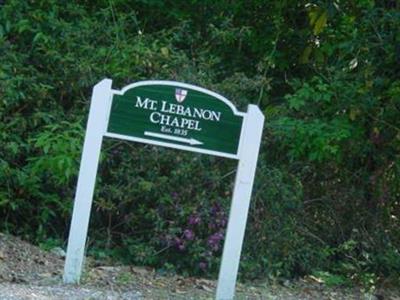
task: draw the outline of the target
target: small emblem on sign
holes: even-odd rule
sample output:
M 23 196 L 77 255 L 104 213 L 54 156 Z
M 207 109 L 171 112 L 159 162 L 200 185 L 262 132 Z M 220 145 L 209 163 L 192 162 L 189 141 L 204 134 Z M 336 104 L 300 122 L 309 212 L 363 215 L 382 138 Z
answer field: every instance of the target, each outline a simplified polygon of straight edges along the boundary
M 175 96 L 176 100 L 180 103 L 184 101 L 187 95 L 187 93 L 188 91 L 183 89 L 177 88 L 175 92 Z

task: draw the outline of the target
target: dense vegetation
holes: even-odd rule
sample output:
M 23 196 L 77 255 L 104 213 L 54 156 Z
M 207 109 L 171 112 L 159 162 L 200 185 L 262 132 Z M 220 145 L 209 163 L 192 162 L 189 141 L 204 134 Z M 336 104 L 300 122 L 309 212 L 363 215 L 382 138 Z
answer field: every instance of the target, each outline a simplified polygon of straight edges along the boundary
M 119 89 L 131 82 L 147 79 L 165 79 L 187 82 L 214 90 L 229 98 L 243 111 L 250 102 L 259 105 L 267 117 L 241 265 L 241 278 L 273 276 L 289 277 L 315 273 L 337 284 L 352 279 L 371 284 L 384 277 L 399 280 L 400 262 L 400 7 L 399 1 L 289 1 L 215 1 L 107 0 L 100 1 L 10 0 L 0 5 L 0 230 L 22 236 L 48 247 L 65 244 L 68 230 L 91 91 L 94 84 L 106 77 L 113 78 L 113 88 Z M 104 142 L 89 232 L 89 252 L 100 257 L 111 256 L 130 263 L 150 265 L 166 270 L 202 274 L 215 273 L 218 268 L 236 164 L 230 160 L 119 141 L 109 140 Z

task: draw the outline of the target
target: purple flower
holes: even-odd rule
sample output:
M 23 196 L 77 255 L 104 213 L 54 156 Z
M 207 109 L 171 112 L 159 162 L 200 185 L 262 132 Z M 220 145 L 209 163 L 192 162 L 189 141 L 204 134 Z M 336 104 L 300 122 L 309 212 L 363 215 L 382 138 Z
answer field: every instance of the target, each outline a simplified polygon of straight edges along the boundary
M 172 198 L 177 199 L 178 197 L 178 193 L 176 192 L 172 192 L 171 194 Z
M 207 263 L 205 262 L 201 262 L 199 263 L 199 267 L 202 271 L 206 271 L 207 267 Z
M 212 251 L 218 251 L 220 246 L 220 242 L 224 237 L 223 233 L 222 232 L 218 232 L 216 233 L 215 233 L 208 238 L 208 244 Z
M 224 235 L 223 232 L 220 231 L 215 234 L 216 236 L 219 240 L 223 240 L 224 239 Z
M 201 220 L 199 216 L 196 214 L 192 214 L 189 218 L 188 223 L 191 225 L 195 225 L 199 224 Z
M 193 240 L 195 235 L 194 236 L 194 232 L 192 230 L 188 229 L 184 230 L 184 237 L 188 240 Z
M 182 251 L 185 250 L 186 246 L 185 248 L 185 242 L 181 239 L 176 237 L 174 240 L 175 244 L 175 246 L 178 250 Z

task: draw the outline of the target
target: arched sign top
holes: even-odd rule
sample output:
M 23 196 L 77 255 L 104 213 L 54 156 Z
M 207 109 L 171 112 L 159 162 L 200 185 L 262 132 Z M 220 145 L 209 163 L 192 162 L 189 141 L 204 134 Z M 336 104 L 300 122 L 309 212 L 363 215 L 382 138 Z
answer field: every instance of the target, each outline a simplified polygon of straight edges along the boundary
M 141 81 L 130 84 L 124 87 L 120 90 L 113 90 L 113 94 L 123 95 L 128 91 L 134 88 L 141 86 L 159 85 L 163 85 L 181 87 L 181 88 L 194 90 L 209 95 L 217 100 L 217 99 L 223 102 L 230 107 L 232 111 L 235 115 L 244 116 L 245 113 L 238 111 L 233 103 L 223 96 L 217 93 L 207 89 L 194 85 L 180 82 L 163 80 L 147 80 L 145 81 Z
M 212 91 L 193 85 L 171 81 L 142 81 L 125 86 L 121 91 L 113 90 L 106 136 L 180 149 L 230 158 L 238 158 L 239 145 L 245 114 L 238 111 L 234 105 L 226 98 Z

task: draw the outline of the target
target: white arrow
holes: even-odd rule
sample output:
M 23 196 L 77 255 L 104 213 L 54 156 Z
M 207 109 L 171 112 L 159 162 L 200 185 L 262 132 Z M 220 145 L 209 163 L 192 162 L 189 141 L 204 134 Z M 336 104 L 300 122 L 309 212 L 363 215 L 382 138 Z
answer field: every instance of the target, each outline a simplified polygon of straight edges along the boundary
M 156 137 L 158 138 L 171 140 L 180 142 L 187 143 L 191 145 L 200 145 L 204 143 L 192 138 L 184 138 L 168 135 L 146 131 L 145 130 L 144 135 L 149 136 Z

